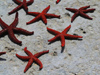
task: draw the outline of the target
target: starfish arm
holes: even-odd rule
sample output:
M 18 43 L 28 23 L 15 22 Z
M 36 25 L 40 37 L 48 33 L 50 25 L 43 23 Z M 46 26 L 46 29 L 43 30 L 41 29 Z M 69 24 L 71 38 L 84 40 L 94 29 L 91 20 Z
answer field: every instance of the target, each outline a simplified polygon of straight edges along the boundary
M 23 4 L 21 4 L 8 13 L 9 15 L 16 12 L 21 8 Z
M 40 14 L 39 12 L 27 12 L 28 15 L 31 15 L 36 16 Z
M 74 14 L 71 19 L 71 21 L 72 23 L 77 16 L 78 16 L 79 12 L 78 12 L 74 13 Z
M 25 2 L 28 4 L 26 5 L 31 5 L 32 4 L 34 0 L 32 0 Z
M 47 30 L 53 34 L 56 35 L 61 33 L 53 29 L 47 27 Z
M 14 34 L 12 30 L 8 30 L 8 34 L 9 38 L 15 43 L 20 44 L 23 43 L 17 39 Z
M 48 41 L 48 42 L 52 42 L 59 38 L 59 35 L 58 35 L 54 37 L 49 40 Z
M 41 70 L 43 67 L 42 63 L 38 58 L 34 58 L 34 61 L 41 67 L 39 69 Z
M 79 10 L 83 10 L 89 8 L 90 6 L 89 4 L 88 6 L 84 6 L 80 8 L 79 9 Z
M 62 34 L 60 38 L 61 40 L 61 47 L 64 47 L 65 45 L 65 39 L 63 35 Z
M 16 54 L 16 56 L 20 59 L 25 60 L 29 60 L 31 58 L 28 56 L 23 56 Z
M 65 36 L 65 38 L 69 39 L 73 39 L 84 38 L 81 36 L 73 35 L 67 34 L 63 35 Z
M 33 59 L 31 58 L 28 62 L 28 63 L 25 68 L 24 70 L 24 74 L 32 64 L 33 63 Z
M 49 13 L 44 15 L 47 17 L 56 18 L 60 18 L 60 15 L 50 14 Z
M 0 24 L 2 28 L 7 28 L 9 26 L 7 24 L 3 22 L 1 18 L 0 19 Z
M 31 32 L 21 28 L 14 28 L 13 27 L 14 31 L 27 35 L 31 35 L 35 33 L 33 32 Z
M 25 53 L 30 56 L 34 56 L 33 55 L 29 50 L 28 52 L 27 47 L 25 47 L 24 50 Z
M 42 12 L 43 13 L 49 12 L 48 11 L 50 8 L 50 4 L 49 6 L 45 8 Z
M 6 54 L 6 52 L 0 52 L 0 55 Z
M 79 11 L 77 9 L 71 8 L 64 8 L 67 10 L 73 12 L 73 13 Z
M 17 5 L 18 3 L 18 5 L 22 3 L 21 1 L 17 0 L 13 0 Z
M 86 9 L 88 10 L 83 10 L 84 13 L 91 12 L 92 12 L 96 9 Z
M 26 0 L 24 0 L 23 3 L 23 7 L 26 12 L 28 12 L 28 8 L 26 2 Z
M 70 29 L 71 25 L 69 25 L 69 26 L 65 28 L 62 32 L 63 33 L 69 32 L 67 31 Z
M 18 23 L 18 12 L 16 12 L 15 20 L 14 20 L 10 26 L 15 27 L 16 27 L 16 26 Z
M 38 20 L 39 20 L 41 15 L 36 16 L 34 19 L 33 19 L 25 24 L 28 24 L 26 25 L 33 23 Z
M 49 52 L 49 50 L 45 50 L 47 51 L 43 51 L 35 54 L 33 55 L 37 58 L 44 54 Z
M 0 38 L 6 31 L 7 33 L 7 29 L 4 29 L 0 31 Z
M 44 23 L 47 24 L 47 20 L 45 16 L 43 14 L 41 17 Z
M 85 14 L 86 13 L 80 12 L 80 15 L 88 19 L 92 20 L 92 18 Z
M 56 3 L 57 4 L 62 0 L 57 0 Z

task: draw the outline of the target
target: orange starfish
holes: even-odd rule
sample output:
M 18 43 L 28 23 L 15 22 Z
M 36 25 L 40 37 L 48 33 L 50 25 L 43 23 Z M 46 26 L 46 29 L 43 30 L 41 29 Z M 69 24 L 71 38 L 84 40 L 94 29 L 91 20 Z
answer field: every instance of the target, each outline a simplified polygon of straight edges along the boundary
M 30 32 L 24 29 L 16 27 L 18 23 L 18 12 L 16 12 L 15 19 L 10 25 L 9 27 L 6 23 L 3 22 L 1 18 L 0 19 L 0 24 L 3 30 L 0 31 L 0 37 L 6 33 L 8 33 L 9 38 L 15 43 L 21 45 L 22 42 L 17 39 L 14 34 L 14 32 L 22 33 L 23 34 L 27 35 L 31 35 L 35 32 Z
M 93 19 L 84 13 L 92 12 L 96 9 L 86 9 L 90 7 L 91 6 L 85 6 L 83 7 L 82 7 L 78 9 L 70 8 L 66 8 L 66 10 L 68 10 L 74 13 L 74 15 L 72 17 L 71 22 L 73 22 L 75 18 L 79 15 L 88 19 L 92 20 Z
M 24 68 L 24 72 L 26 72 L 30 66 L 31 66 L 33 62 L 37 62 L 35 63 L 39 64 L 41 70 L 43 67 L 42 62 L 37 58 L 44 54 L 49 52 L 49 50 L 40 52 L 35 54 L 34 56 L 30 51 L 27 50 L 27 46 L 26 48 L 25 46 L 24 51 L 28 56 L 21 56 L 17 54 L 16 55 L 17 57 L 23 60 L 29 60 L 27 65 L 25 69 Z
M 33 0 L 28 1 L 24 0 L 22 1 L 24 2 L 22 2 L 18 0 L 13 0 L 15 3 L 19 5 L 20 6 L 18 6 L 7 14 L 11 14 L 16 12 L 20 9 L 23 8 L 26 12 L 27 14 L 28 10 L 28 7 L 27 6 L 32 4 L 33 2 Z
M 71 25 L 70 25 L 61 32 L 59 32 L 50 28 L 47 27 L 47 30 L 55 35 L 56 36 L 51 39 L 47 41 L 50 42 L 52 42 L 58 39 L 59 37 L 61 40 L 61 46 L 64 47 L 65 45 L 65 38 L 70 39 L 75 39 L 82 38 L 82 36 L 73 35 L 67 34 L 65 33 L 68 32 L 69 28 L 70 30 Z
M 36 16 L 35 18 L 25 24 L 30 24 L 35 22 L 36 21 L 40 19 L 42 19 L 45 24 L 47 24 L 47 20 L 46 17 L 59 18 L 60 18 L 60 15 L 50 14 L 48 13 L 47 15 L 47 13 L 50 8 L 50 4 L 48 7 L 44 9 L 41 13 L 37 12 L 28 12 L 27 14 L 31 15 Z

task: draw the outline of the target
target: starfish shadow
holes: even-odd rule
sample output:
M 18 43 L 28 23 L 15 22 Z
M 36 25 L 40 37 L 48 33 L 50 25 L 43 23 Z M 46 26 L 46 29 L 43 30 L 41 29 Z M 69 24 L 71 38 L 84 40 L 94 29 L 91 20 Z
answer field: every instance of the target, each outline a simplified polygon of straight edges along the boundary
M 1 61 L 6 61 L 6 59 L 0 57 L 0 61 L 3 60 Z
M 62 54 L 65 48 L 65 46 L 61 48 L 61 52 Z

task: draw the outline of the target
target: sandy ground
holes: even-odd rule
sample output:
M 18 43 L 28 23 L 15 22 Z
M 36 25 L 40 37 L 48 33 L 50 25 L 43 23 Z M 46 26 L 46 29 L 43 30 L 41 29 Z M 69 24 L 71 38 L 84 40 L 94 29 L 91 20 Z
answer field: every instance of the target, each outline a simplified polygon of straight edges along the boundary
M 48 22 L 46 26 L 41 20 L 40 20 L 36 22 L 29 25 L 26 25 L 26 23 L 34 18 L 34 16 L 28 15 L 26 15 L 25 11 L 22 9 L 18 11 L 19 15 L 19 22 L 17 26 L 18 27 L 25 29 L 29 31 L 34 31 L 34 35 L 28 36 L 20 34 L 15 34 L 16 37 L 21 41 L 22 41 L 22 46 L 16 44 L 11 41 L 8 37 L 8 35 L 3 36 L 5 37 L 0 38 L 0 51 L 4 51 L 8 52 L 4 55 L 0 56 L 0 58 L 4 59 L 6 60 L 0 60 L 0 75 L 100 75 L 100 0 L 62 0 L 57 4 L 56 5 L 56 0 L 34 0 L 34 2 L 32 5 L 28 6 L 29 11 L 34 12 L 40 12 L 44 9 L 49 5 L 50 5 L 50 9 L 48 12 L 48 13 L 52 13 L 57 15 L 61 15 L 61 17 L 60 19 L 56 18 L 47 19 Z M 71 27 L 68 33 L 69 34 L 76 34 L 82 36 L 83 36 L 82 40 L 67 40 L 66 38 L 65 45 L 65 49 L 64 47 L 62 54 L 61 52 L 62 50 L 61 43 L 60 41 L 56 41 L 50 44 L 47 43 L 49 43 L 48 40 L 55 36 L 51 34 L 47 31 L 47 27 L 60 31 L 63 31 L 66 27 L 70 25 L 71 24 Z M 27 65 L 28 61 L 25 61 L 27 62 L 21 60 L 16 57 L 16 53 L 20 54 L 18 55 L 26 56 L 24 49 L 26 46 L 28 50 L 34 54 L 40 52 L 40 51 L 49 50 L 49 53 L 44 55 L 40 57 L 39 58 L 43 65 L 43 69 L 41 70 L 39 70 L 39 66 L 35 63 L 33 63 L 31 67 L 28 69 L 26 73 L 24 73 L 25 66 Z M 8 15 L 8 11 L 9 12 L 13 9 L 18 6 L 18 5 L 13 2 L 13 0 L 1 0 L 0 3 L 0 16 L 3 21 L 9 25 L 12 23 L 15 17 L 15 13 L 11 15 Z M 77 9 L 83 6 L 88 6 L 86 5 L 90 5 L 90 8 L 95 8 L 96 10 L 92 13 L 88 13 L 86 14 L 93 18 L 93 20 L 89 20 L 79 16 L 75 19 L 73 23 L 71 23 L 71 16 L 72 17 L 74 13 L 71 12 L 66 10 L 65 8 L 75 8 Z M 0 26 L 0 30 L 2 30 L 2 29 Z

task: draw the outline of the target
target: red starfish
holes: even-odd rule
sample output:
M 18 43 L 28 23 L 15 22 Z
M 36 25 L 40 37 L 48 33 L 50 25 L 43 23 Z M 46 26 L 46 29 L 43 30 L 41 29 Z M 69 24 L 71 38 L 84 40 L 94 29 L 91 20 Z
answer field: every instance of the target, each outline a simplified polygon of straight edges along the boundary
M 92 20 L 93 19 L 84 13 L 92 12 L 96 9 L 86 9 L 90 7 L 91 6 L 85 6 L 83 7 L 82 7 L 78 9 L 70 8 L 66 8 L 66 10 L 68 10 L 74 13 L 74 15 L 72 17 L 71 22 L 73 22 L 75 18 L 79 15 L 88 19 Z
M 40 52 L 33 55 L 30 51 L 27 50 L 27 46 L 26 48 L 25 46 L 24 51 L 28 56 L 21 56 L 17 54 L 16 55 L 17 57 L 23 60 L 29 60 L 27 65 L 25 69 L 24 70 L 24 74 L 32 64 L 33 62 L 37 62 L 35 63 L 39 64 L 41 70 L 43 67 L 42 62 L 37 58 L 44 54 L 49 52 L 49 50 Z
M 46 17 L 47 17 L 60 18 L 60 15 L 49 14 L 49 12 L 47 15 L 47 13 L 50 8 L 50 4 L 48 7 L 44 9 L 41 13 L 37 12 L 28 12 L 29 15 L 37 16 L 35 18 L 25 24 L 30 24 L 40 19 L 42 19 L 45 24 L 47 24 L 47 20 Z
M 4 54 L 6 54 L 6 52 L 0 52 L 0 56 Z
M 13 0 L 15 3 L 19 5 L 20 6 L 18 6 L 10 12 L 7 14 L 11 14 L 16 12 L 20 9 L 23 8 L 27 13 L 28 11 L 28 7 L 27 6 L 32 4 L 33 2 L 33 0 L 28 1 L 24 0 L 22 1 L 24 2 L 22 2 L 18 0 Z
M 71 25 L 70 25 L 61 32 L 59 32 L 55 30 L 51 29 L 47 27 L 47 30 L 55 35 L 56 35 L 56 36 L 49 40 L 48 41 L 48 42 L 52 42 L 59 38 L 61 39 L 61 46 L 64 47 L 65 45 L 65 38 L 70 39 L 75 39 L 82 38 L 82 36 L 73 35 L 67 34 L 65 33 L 68 32 L 69 28 L 70 30 Z
M 35 32 L 30 32 L 21 28 L 17 28 L 16 26 L 18 23 L 18 13 L 17 11 L 15 18 L 15 20 L 9 25 L 11 26 L 9 26 L 1 20 L 1 17 L 0 20 L 0 24 L 3 29 L 3 30 L 0 31 L 0 36 L 1 36 L 6 33 L 8 33 L 9 38 L 14 42 L 18 44 L 21 44 L 21 40 L 20 42 L 15 36 L 13 31 L 21 33 L 27 35 L 31 35 Z
M 62 0 L 57 0 L 56 3 L 57 4 Z

